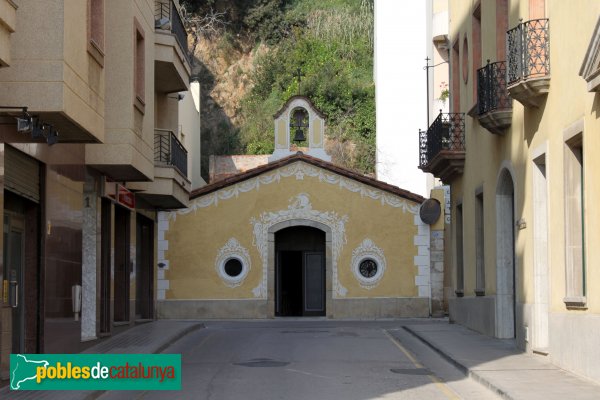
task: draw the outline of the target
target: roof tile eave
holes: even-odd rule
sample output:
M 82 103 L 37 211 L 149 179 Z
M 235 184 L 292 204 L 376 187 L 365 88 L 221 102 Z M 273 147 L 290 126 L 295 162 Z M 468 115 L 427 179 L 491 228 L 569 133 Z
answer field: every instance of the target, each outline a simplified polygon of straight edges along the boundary
M 190 200 L 213 192 L 242 181 L 248 180 L 261 174 L 290 164 L 294 162 L 301 161 L 327 170 L 370 186 L 418 203 L 422 203 L 426 198 L 406 190 L 352 171 L 350 170 L 302 153 L 295 154 L 232 176 L 197 189 L 190 194 Z

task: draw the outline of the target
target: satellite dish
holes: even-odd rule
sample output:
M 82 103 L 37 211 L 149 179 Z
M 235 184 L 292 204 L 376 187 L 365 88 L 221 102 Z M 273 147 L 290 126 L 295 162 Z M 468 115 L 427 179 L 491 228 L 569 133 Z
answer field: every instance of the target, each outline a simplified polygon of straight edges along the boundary
M 426 224 L 431 225 L 435 223 L 439 219 L 441 212 L 441 207 L 440 202 L 436 199 L 431 198 L 424 201 L 421 206 L 419 211 L 419 215 L 422 221 Z

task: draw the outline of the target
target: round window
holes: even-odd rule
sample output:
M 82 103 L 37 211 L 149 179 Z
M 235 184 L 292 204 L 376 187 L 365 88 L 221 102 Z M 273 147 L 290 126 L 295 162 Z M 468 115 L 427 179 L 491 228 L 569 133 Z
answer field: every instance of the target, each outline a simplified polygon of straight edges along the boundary
M 377 286 L 385 271 L 386 267 L 386 260 L 382 249 L 376 246 L 374 242 L 371 239 L 367 238 L 356 248 L 353 251 L 351 265 L 352 271 L 354 276 L 357 280 L 362 288 L 371 289 Z
M 235 258 L 234 258 L 227 260 L 224 266 L 224 270 L 227 275 L 231 277 L 235 277 L 239 276 L 242 272 L 243 268 L 241 261 Z
M 215 268 L 218 275 L 226 286 L 233 288 L 242 285 L 251 267 L 251 260 L 248 251 L 234 238 L 230 238 L 224 246 L 218 252 L 215 262 Z
M 378 268 L 377 264 L 374 260 L 370 259 L 366 259 L 362 261 L 361 262 L 359 266 L 359 271 L 362 276 L 366 278 L 371 278 L 375 276 L 377 272 Z

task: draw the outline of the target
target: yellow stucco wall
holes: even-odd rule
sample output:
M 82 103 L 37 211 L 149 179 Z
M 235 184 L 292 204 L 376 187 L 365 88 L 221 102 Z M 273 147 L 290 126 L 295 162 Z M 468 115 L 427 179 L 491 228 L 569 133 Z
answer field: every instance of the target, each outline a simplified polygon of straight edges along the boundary
M 276 147 L 279 148 L 286 148 L 288 145 L 287 140 L 287 136 L 286 121 L 284 117 L 280 117 L 277 121 L 276 127 L 277 131 L 276 136 Z
M 322 121 L 320 118 L 316 118 L 312 120 L 313 126 L 313 139 L 312 143 L 313 147 L 323 147 L 323 139 L 322 128 L 321 123 L 322 125 Z
M 254 299 L 252 290 L 260 284 L 263 274 L 263 261 L 254 243 L 252 218 L 259 219 L 262 213 L 287 210 L 291 199 L 301 193 L 308 194 L 313 209 L 322 212 L 335 212 L 339 217 L 348 216 L 345 226 L 346 242 L 343 246 L 337 264 L 339 283 L 347 289 L 346 298 L 359 297 L 417 297 L 415 282 L 417 270 L 413 263 L 418 250 L 414 243 L 414 237 L 417 233 L 414 218 L 419 204 L 370 187 L 302 162 L 297 162 L 289 165 L 196 199 L 188 210 L 170 215 L 169 228 L 164 237 L 170 245 L 164 256 L 169 260 L 169 268 L 164 274 L 169 283 L 169 289 L 166 293 L 166 299 Z M 367 237 L 383 250 L 387 264 L 383 277 L 376 287 L 369 289 L 361 288 L 351 269 L 352 252 Z M 251 260 L 251 268 L 245 280 L 240 286 L 233 288 L 227 287 L 216 272 L 215 261 L 219 250 L 232 237 L 248 250 Z M 298 168 L 298 163 L 321 176 L 281 173 L 284 168 Z M 257 188 L 223 199 L 237 190 L 252 183 L 255 179 L 263 179 Z M 221 199 L 207 207 L 197 207 L 201 203 L 206 203 L 210 196 Z M 354 192 L 343 186 L 348 184 L 366 193 Z M 272 183 L 264 183 L 267 177 L 275 177 Z M 396 207 L 383 200 L 382 195 L 393 202 Z

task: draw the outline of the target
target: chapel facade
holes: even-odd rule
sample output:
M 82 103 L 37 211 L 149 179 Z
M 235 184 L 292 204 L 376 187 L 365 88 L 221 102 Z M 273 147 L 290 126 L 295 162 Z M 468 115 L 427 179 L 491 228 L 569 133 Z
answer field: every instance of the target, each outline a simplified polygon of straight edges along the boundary
M 418 195 L 334 165 L 325 151 L 325 117 L 306 97 L 294 96 L 274 116 L 275 151 L 265 163 L 214 182 L 192 193 L 189 208 L 159 214 L 157 286 L 157 313 L 159 318 L 267 318 L 291 316 L 324 316 L 330 318 L 426 317 L 431 314 L 430 229 L 419 217 L 420 206 L 425 199 Z M 291 138 L 304 138 L 306 153 L 296 151 L 290 146 Z

